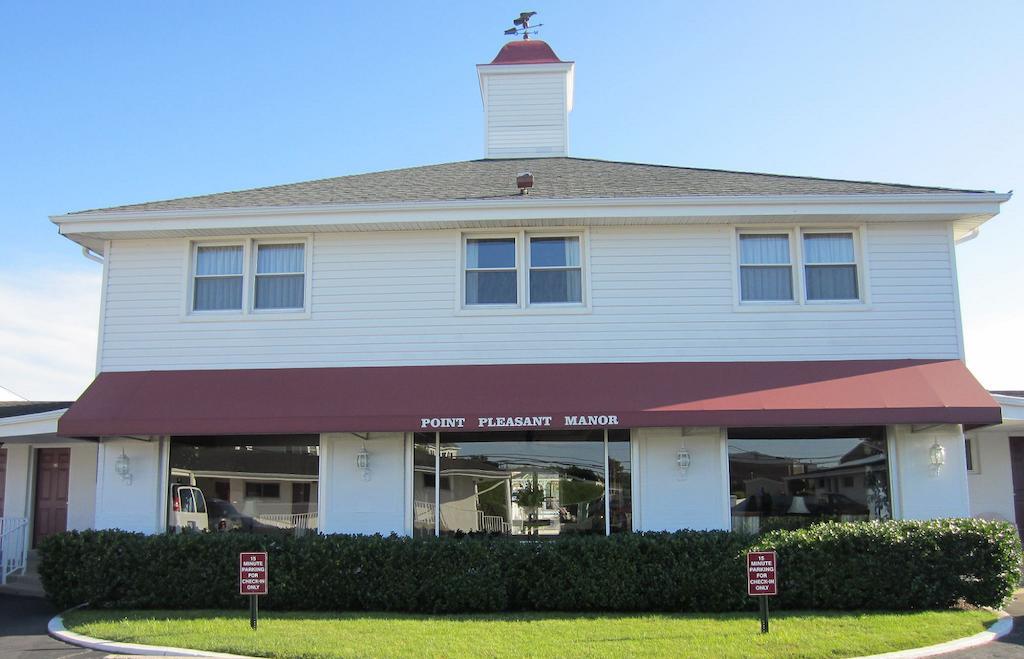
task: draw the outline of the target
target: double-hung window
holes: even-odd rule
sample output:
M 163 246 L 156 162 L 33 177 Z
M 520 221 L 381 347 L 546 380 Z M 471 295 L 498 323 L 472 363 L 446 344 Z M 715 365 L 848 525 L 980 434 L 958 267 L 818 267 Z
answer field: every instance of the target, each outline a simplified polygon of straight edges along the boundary
M 234 312 L 244 314 L 266 312 L 305 311 L 307 299 L 307 246 L 305 240 L 259 240 L 254 239 L 235 243 L 194 243 L 192 247 L 192 261 L 189 312 L 196 314 Z
M 513 234 L 473 236 L 463 238 L 463 288 L 462 307 L 469 309 L 497 308 L 522 309 L 559 305 L 584 307 L 585 297 L 583 233 L 538 233 L 520 231 Z
M 803 249 L 806 291 L 806 299 L 810 301 L 831 300 L 855 300 L 859 298 L 857 268 L 853 234 L 849 232 L 832 233 L 820 232 L 804 232 L 803 237 Z
M 466 240 L 466 257 L 465 288 L 467 305 L 518 305 L 517 256 L 516 237 L 503 237 L 501 238 L 472 238 Z
M 529 300 L 531 304 L 582 303 L 582 270 L 579 237 L 531 237 L 529 239 Z
M 793 301 L 793 272 L 791 254 L 790 237 L 789 233 L 743 233 L 739 237 L 740 253 L 740 278 L 741 300 L 746 301 Z
M 304 244 L 300 243 L 274 244 L 257 244 L 254 309 L 302 309 L 304 305 L 305 269 Z
M 738 232 L 738 247 L 739 290 L 741 302 L 814 304 L 824 302 L 848 303 L 862 300 L 856 233 L 852 230 L 839 230 L 803 229 L 798 227 L 780 231 L 751 230 Z
M 193 295 L 193 311 L 241 311 L 243 304 L 243 268 L 244 258 L 242 245 L 200 245 L 196 247 Z

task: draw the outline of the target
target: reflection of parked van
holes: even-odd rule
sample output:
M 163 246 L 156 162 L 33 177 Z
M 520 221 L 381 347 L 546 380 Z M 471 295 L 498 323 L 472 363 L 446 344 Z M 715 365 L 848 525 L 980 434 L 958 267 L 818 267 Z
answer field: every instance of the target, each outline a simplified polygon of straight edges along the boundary
M 209 526 L 206 501 L 202 491 L 197 487 L 189 485 L 173 484 L 170 489 L 170 509 L 168 525 L 172 531 L 179 532 L 183 530 L 208 531 Z

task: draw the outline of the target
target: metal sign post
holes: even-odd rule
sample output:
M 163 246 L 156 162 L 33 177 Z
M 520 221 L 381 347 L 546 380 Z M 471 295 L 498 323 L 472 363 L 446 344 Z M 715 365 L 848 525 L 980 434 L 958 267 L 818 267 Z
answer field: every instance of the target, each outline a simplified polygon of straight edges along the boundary
M 257 630 L 258 622 L 258 596 L 268 594 L 267 579 L 268 575 L 267 558 L 267 552 L 242 552 L 239 557 L 239 591 L 241 595 L 248 595 L 250 600 L 250 625 L 253 630 Z
M 777 557 L 774 551 L 747 552 L 747 570 L 748 596 L 757 597 L 759 602 L 761 625 L 761 633 L 768 633 L 769 629 L 768 597 L 777 595 Z

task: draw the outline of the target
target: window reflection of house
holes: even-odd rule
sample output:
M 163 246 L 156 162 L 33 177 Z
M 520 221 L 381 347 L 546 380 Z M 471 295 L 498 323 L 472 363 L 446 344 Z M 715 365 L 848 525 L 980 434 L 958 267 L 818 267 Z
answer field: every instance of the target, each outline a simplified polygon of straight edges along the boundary
M 732 429 L 729 435 L 730 479 L 733 528 L 739 530 L 758 531 L 768 518 L 791 517 L 787 525 L 808 523 L 816 519 L 837 519 L 846 521 L 889 518 L 891 514 L 888 461 L 882 429 L 811 428 L 805 429 Z
M 600 431 L 562 431 L 446 436 L 438 448 L 433 434 L 417 434 L 414 455 L 414 528 L 417 534 L 431 535 L 435 532 L 436 500 L 440 500 L 439 528 L 442 533 L 472 533 L 481 532 L 536 536 L 554 536 L 566 533 L 606 533 L 609 525 L 615 531 L 631 529 L 628 435 L 609 442 L 609 462 L 604 464 L 604 434 Z M 611 526 L 605 522 L 605 491 L 611 492 Z M 435 472 L 440 469 L 440 491 L 435 490 Z M 606 485 L 606 471 L 613 479 Z
M 294 530 L 298 533 L 318 529 L 317 509 L 319 490 L 319 437 L 313 436 L 217 437 L 172 438 L 170 452 L 170 474 L 172 482 L 195 484 L 202 490 L 210 505 L 210 529 L 262 531 Z

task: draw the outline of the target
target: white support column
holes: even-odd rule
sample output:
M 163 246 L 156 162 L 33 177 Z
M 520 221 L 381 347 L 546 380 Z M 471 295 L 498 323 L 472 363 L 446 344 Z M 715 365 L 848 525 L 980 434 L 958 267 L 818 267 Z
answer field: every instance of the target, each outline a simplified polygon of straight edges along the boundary
M 967 479 L 964 439 L 961 426 L 955 425 L 938 426 L 925 431 L 913 432 L 909 425 L 890 426 L 891 443 L 895 449 L 890 457 L 890 479 L 893 485 L 894 515 L 904 519 L 927 519 L 970 516 L 970 508 Z M 937 443 L 945 449 L 945 463 L 936 474 L 931 465 L 930 456 L 932 447 Z
M 728 460 L 723 461 L 722 432 L 718 427 L 708 428 L 688 428 L 685 435 L 686 449 L 690 456 L 690 466 L 684 476 L 676 461 L 683 441 L 683 428 L 650 428 L 634 430 L 632 437 L 640 439 L 639 458 L 639 478 L 634 478 L 634 491 L 640 493 L 639 504 L 643 530 L 716 529 L 728 529 Z

